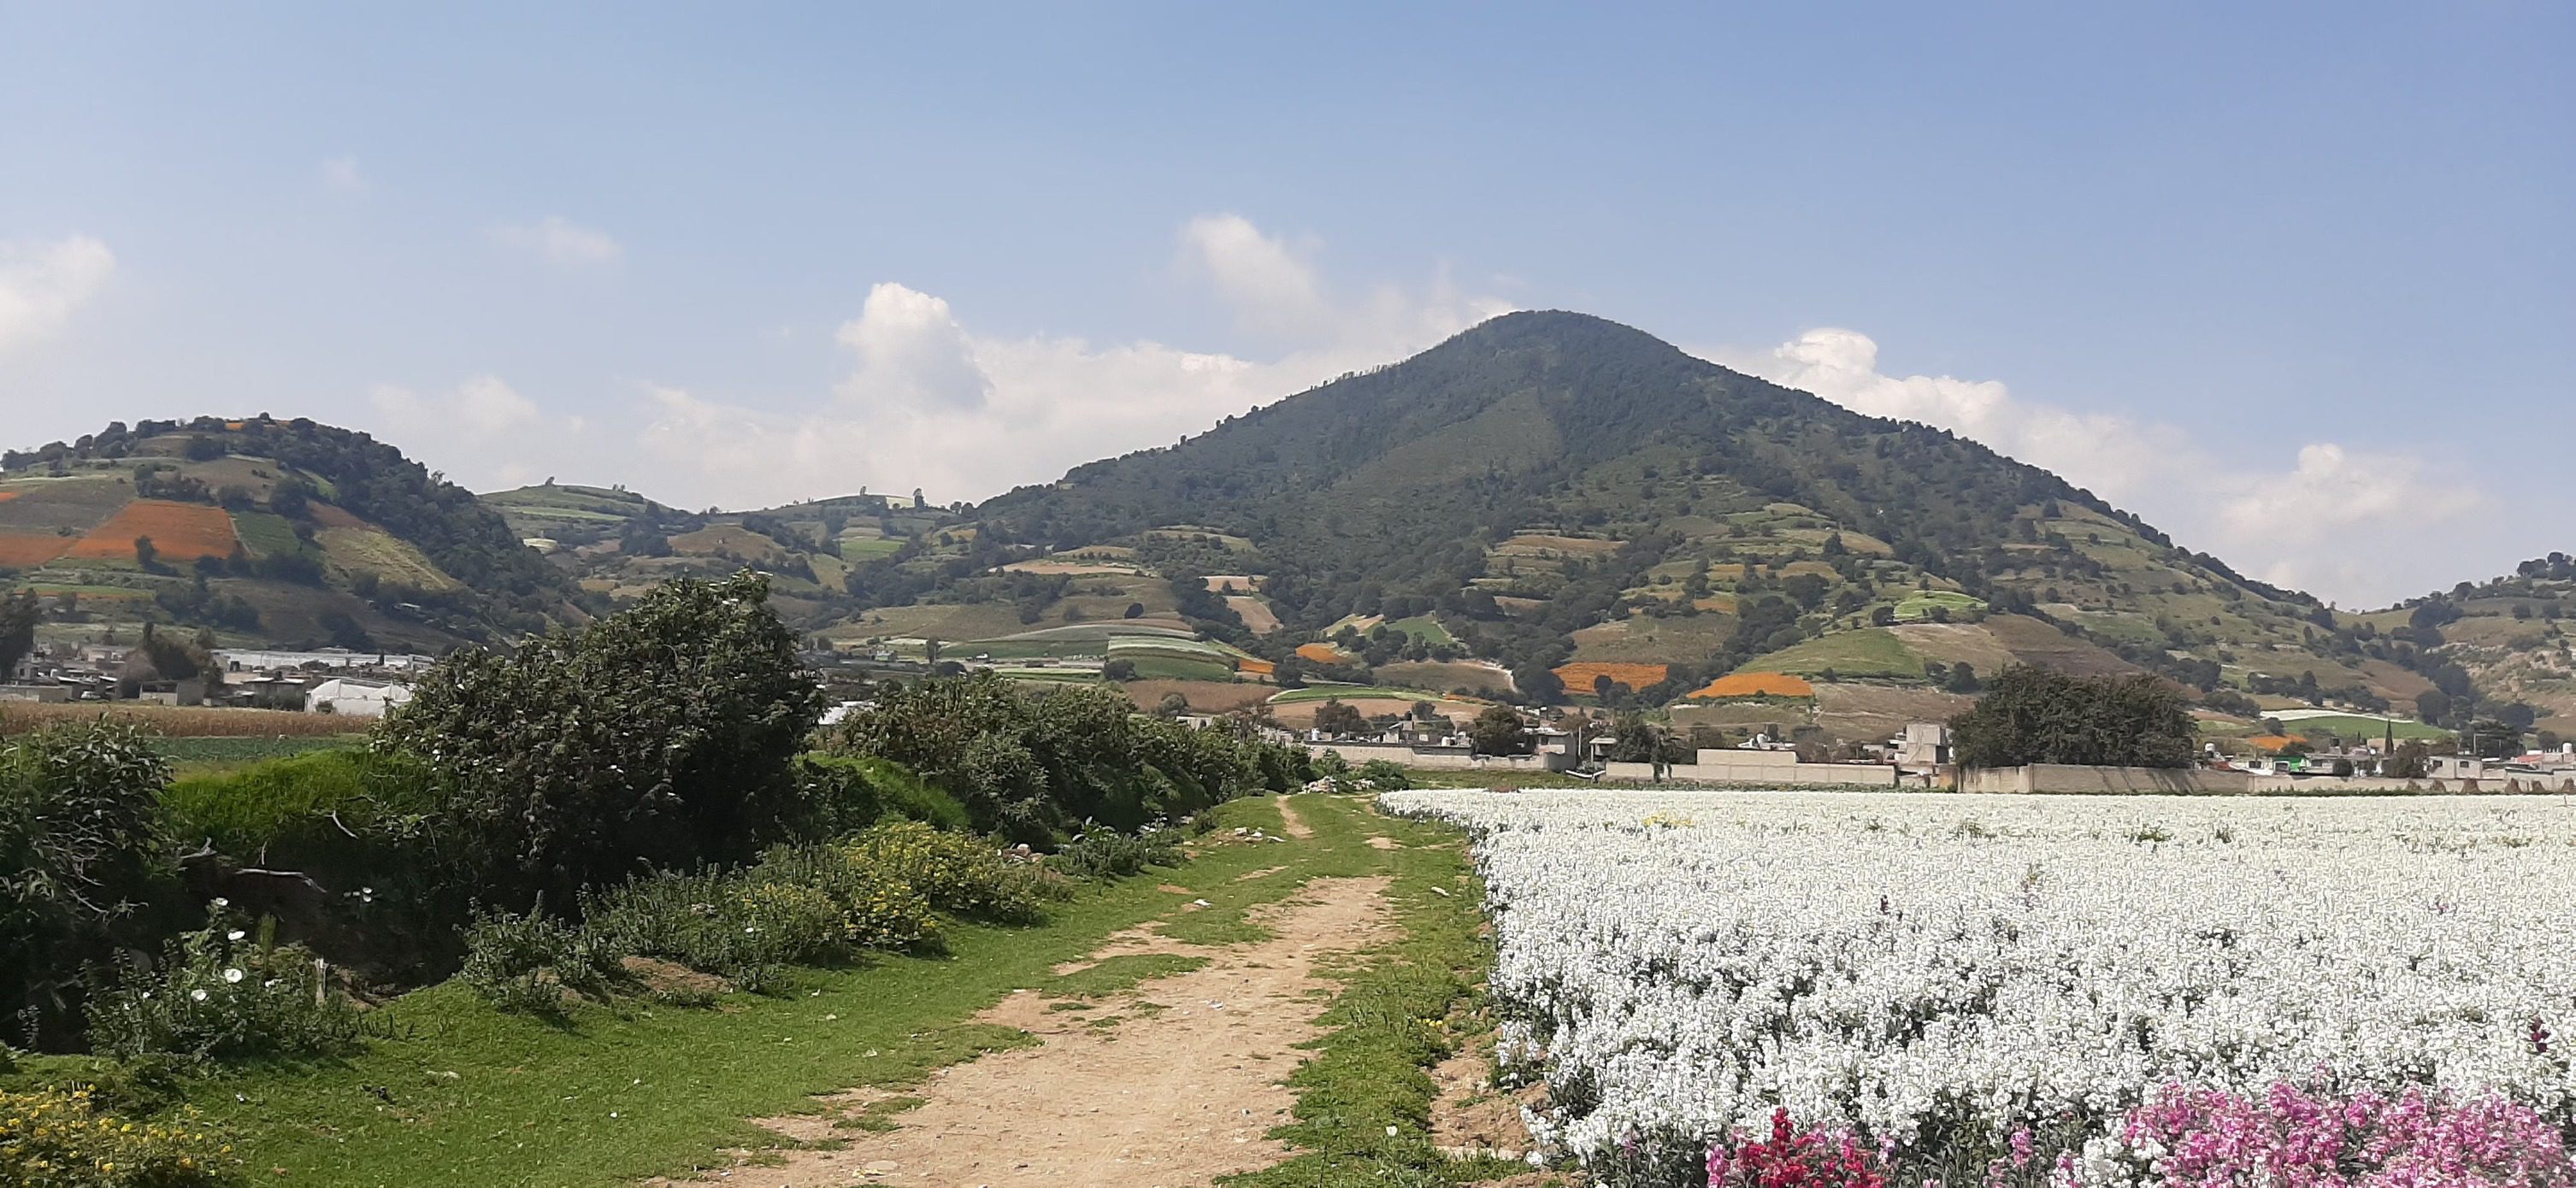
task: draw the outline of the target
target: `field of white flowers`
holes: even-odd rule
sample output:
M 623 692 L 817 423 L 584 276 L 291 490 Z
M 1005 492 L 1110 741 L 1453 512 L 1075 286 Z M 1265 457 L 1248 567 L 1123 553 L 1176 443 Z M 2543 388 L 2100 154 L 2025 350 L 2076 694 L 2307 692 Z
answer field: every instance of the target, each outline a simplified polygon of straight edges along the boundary
M 1876 1183 L 1875 1179 L 1769 1180 L 1721 1164 L 1731 1136 L 1768 1134 L 1780 1108 L 1803 1130 L 1856 1137 L 1895 1183 L 2129 1184 L 2275 1182 L 2191 1176 L 2173 1129 L 2187 1091 L 2197 1126 L 2235 1144 L 2318 1145 L 2317 1127 L 2392 1161 L 2444 1126 L 2457 1168 L 2552 1146 L 2575 1127 L 2576 811 L 2556 798 L 2352 798 L 2309 801 L 1869 794 L 1420 791 L 1383 795 L 1389 811 L 1454 820 L 1470 830 L 1498 935 L 1492 995 L 1505 1016 L 1504 1063 L 1552 1086 L 1541 1137 L 1609 1183 L 1781 1182 Z M 2418 1139 L 2361 1136 L 2360 1111 L 2413 1090 L 2410 1119 Z M 2530 1154 L 2535 1170 L 2420 1182 L 2565 1184 L 2563 1157 Z M 2418 1180 L 2332 1177 L 2278 1182 L 2360 1185 Z M 2489 1110 L 2480 1132 L 2440 1103 Z M 2362 1155 L 2314 1155 L 2352 1175 Z

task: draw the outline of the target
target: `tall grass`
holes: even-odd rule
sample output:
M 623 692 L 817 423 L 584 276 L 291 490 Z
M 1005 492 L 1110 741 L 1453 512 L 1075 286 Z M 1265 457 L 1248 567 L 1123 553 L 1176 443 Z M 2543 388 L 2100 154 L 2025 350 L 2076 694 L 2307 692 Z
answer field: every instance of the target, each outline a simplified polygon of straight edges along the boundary
M 43 703 L 0 701 L 0 734 L 22 733 L 53 723 L 107 720 L 173 737 L 307 737 L 362 734 L 368 729 L 371 719 L 250 708 L 177 707 L 138 703 Z

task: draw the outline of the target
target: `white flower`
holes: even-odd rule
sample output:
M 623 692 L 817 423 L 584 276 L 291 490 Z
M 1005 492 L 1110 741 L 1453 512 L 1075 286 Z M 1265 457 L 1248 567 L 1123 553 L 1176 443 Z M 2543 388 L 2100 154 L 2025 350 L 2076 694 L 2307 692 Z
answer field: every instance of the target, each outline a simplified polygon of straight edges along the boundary
M 211 900 L 212 906 L 218 908 L 229 908 L 229 900 L 224 897 L 216 897 Z
M 228 932 L 227 939 L 231 941 L 238 942 L 244 939 L 247 935 L 245 931 L 239 929 L 235 929 Z
M 2493 1091 L 2576 1126 L 2576 1074 L 2532 1052 L 2532 1031 L 2576 1036 L 2576 967 L 2560 950 L 2576 905 L 2576 821 L 2551 801 L 2510 797 L 2267 799 L 1994 797 L 1835 793 L 1421 791 L 1382 794 L 1388 812 L 1446 818 L 1468 829 L 1496 933 L 1490 993 L 1506 1016 L 1496 1051 L 1506 1073 L 1584 1083 L 1598 1107 L 1530 1119 L 1550 1150 L 1594 1160 L 1636 1134 L 1711 1134 L 1762 1123 L 1781 1105 L 1803 1122 L 1850 1125 L 1902 1144 L 1959 1109 L 1999 1130 L 2065 1112 L 2116 1116 L 2169 1078 L 2243 1091 L 2332 1069 L 2347 1086 Z M 2074 1181 L 2087 1187 L 2136 1182 L 2115 1157 L 2126 1145 L 2096 1139 Z
M 206 1001 L 208 997 L 207 991 L 203 989 L 195 989 L 190 992 L 190 996 L 193 1001 L 200 1002 Z
M 223 971 L 224 980 L 229 984 L 237 984 L 242 981 L 245 975 L 243 971 L 237 968 L 228 968 Z

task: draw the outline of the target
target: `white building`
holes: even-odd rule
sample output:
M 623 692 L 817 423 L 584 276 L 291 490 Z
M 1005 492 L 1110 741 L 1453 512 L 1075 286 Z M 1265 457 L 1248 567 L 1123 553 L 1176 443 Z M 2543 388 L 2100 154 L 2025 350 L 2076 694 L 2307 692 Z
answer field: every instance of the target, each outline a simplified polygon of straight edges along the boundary
M 343 716 L 372 718 L 381 717 L 389 710 L 408 702 L 413 695 L 410 686 L 349 676 L 324 681 L 307 692 L 305 706 L 306 712 L 327 712 Z

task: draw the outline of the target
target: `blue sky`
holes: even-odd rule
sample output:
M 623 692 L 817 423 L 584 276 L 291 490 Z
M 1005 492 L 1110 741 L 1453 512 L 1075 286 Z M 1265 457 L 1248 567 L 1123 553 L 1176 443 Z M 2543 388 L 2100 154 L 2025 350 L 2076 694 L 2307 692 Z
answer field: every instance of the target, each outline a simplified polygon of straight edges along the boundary
M 1219 6 L 494 8 L 28 6 L 0 4 L 0 439 L 27 446 L 120 419 L 271 410 L 364 427 L 479 488 L 538 479 L 623 483 L 671 502 L 742 507 L 871 486 L 966 500 L 1181 434 L 1346 370 L 1395 359 L 1502 308 L 1582 308 L 1865 410 L 1941 423 L 2067 475 L 2238 565 L 2348 603 L 2388 601 L 2572 545 L 2562 465 L 2576 364 L 2576 10 L 2564 5 L 2087 7 L 1785 6 L 1766 14 L 1688 7 L 1301 5 L 1264 13 Z

